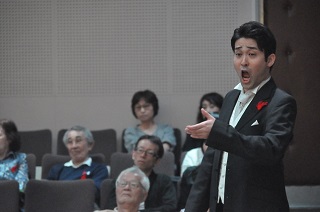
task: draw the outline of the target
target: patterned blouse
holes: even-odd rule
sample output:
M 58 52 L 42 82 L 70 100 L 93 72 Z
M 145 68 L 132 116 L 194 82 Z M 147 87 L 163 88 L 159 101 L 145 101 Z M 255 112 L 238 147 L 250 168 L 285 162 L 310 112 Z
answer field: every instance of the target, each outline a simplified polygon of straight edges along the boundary
M 24 193 L 25 187 L 29 179 L 28 176 L 28 167 L 26 159 L 26 153 L 10 152 L 6 158 L 2 160 L 0 160 L 0 180 L 16 180 L 19 184 L 19 190 Z

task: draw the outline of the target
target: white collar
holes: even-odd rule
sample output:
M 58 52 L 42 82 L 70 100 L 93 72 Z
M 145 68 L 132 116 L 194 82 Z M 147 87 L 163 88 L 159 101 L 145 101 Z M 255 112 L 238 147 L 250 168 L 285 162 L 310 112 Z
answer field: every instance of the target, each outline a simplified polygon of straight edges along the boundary
M 78 165 L 74 165 L 74 164 L 71 159 L 70 161 L 69 161 L 64 164 L 64 166 L 69 167 L 77 168 L 85 164 L 85 165 L 90 166 L 91 166 L 92 162 L 92 158 L 90 157 L 82 163 Z
M 258 86 L 252 89 L 247 91 L 247 92 L 249 91 L 255 94 L 259 91 L 261 87 L 267 83 L 271 78 L 271 76 L 269 77 L 265 80 L 261 82 Z M 243 92 L 243 85 L 242 87 L 241 83 L 237 84 L 234 88 L 234 89 L 239 90 L 242 92 Z

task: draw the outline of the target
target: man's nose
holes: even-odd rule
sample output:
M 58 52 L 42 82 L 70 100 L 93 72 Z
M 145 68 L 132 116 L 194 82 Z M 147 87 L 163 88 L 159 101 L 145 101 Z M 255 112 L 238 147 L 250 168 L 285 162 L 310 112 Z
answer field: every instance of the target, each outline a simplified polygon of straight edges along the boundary
M 248 64 L 247 56 L 245 55 L 243 55 L 241 62 L 242 67 L 243 66 L 247 66 Z
M 72 142 L 71 145 L 72 149 L 73 148 L 77 147 L 77 143 L 76 142 Z
M 130 183 L 127 183 L 124 187 L 124 189 L 129 190 L 131 189 Z

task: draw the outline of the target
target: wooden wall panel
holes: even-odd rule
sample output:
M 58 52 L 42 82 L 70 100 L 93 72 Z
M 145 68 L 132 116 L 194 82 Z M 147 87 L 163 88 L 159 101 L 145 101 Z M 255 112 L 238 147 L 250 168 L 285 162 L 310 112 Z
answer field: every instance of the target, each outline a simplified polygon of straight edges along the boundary
M 320 185 L 320 93 L 320 62 L 318 55 L 320 44 L 320 26 L 319 22 L 320 18 L 320 13 L 317 11 L 320 6 L 320 1 L 316 0 L 310 0 L 306 1 L 298 0 L 265 0 L 264 3 L 265 24 L 269 26 L 274 33 L 277 40 L 277 59 L 272 74 L 279 87 L 293 95 L 297 101 L 298 108 L 298 112 L 294 134 L 294 138 L 285 156 L 284 162 L 286 185 Z

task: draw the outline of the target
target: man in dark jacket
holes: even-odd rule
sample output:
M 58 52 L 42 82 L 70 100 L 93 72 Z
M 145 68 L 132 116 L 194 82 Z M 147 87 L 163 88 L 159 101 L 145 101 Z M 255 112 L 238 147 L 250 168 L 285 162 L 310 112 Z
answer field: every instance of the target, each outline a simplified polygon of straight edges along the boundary
M 163 146 L 161 141 L 158 137 L 150 135 L 144 135 L 139 138 L 132 153 L 132 156 L 135 166 L 139 167 L 148 177 L 150 182 L 150 187 L 147 198 L 144 203 L 140 205 L 140 211 L 144 211 L 149 212 L 153 211 L 170 212 L 175 212 L 177 205 L 177 197 L 175 188 L 169 176 L 163 174 L 159 174 L 155 173 L 153 169 L 155 165 L 159 162 L 163 155 L 164 151 Z M 116 207 L 116 203 L 115 188 L 110 192 L 110 200 L 108 206 L 109 209 Z
M 278 88 L 271 76 L 271 69 L 276 59 L 276 41 L 271 31 L 265 26 L 257 22 L 248 22 L 236 29 L 231 40 L 231 46 L 234 53 L 234 67 L 241 81 L 235 88 L 227 94 L 221 109 L 219 119 L 215 119 L 202 109 L 202 113 L 208 120 L 198 124 L 186 127 L 186 132 L 195 138 L 207 139 L 206 143 L 209 147 L 205 154 L 197 175 L 196 181 L 190 193 L 186 207 L 187 212 L 198 212 L 207 211 L 209 207 L 211 211 L 244 212 L 257 211 L 288 212 L 289 208 L 285 190 L 282 158 L 293 136 L 293 131 L 297 110 L 296 102 L 293 97 Z

